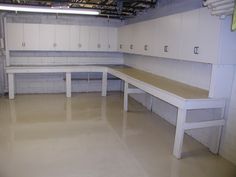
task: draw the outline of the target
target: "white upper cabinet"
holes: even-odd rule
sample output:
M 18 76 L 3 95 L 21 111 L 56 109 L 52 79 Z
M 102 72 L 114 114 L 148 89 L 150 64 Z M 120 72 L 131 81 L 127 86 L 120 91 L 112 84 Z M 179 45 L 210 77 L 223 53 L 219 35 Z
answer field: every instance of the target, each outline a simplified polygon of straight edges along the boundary
M 37 24 L 32 24 L 14 23 L 8 23 L 7 26 L 7 38 L 8 48 L 11 50 L 37 50 L 39 46 L 39 35 L 38 37 L 39 29 L 39 25 Z
M 117 51 L 117 28 L 113 27 L 108 27 L 107 30 L 108 28 L 107 34 L 108 32 L 108 51 Z
M 90 27 L 88 26 L 79 26 L 80 31 L 79 36 L 79 41 L 80 49 L 78 50 L 84 51 L 88 51 L 89 49 L 89 31 Z
M 69 40 L 69 50 L 72 51 L 76 51 L 80 49 L 81 48 L 80 39 L 79 41 L 80 26 L 74 25 L 70 25 L 69 30 L 70 30 L 69 35 L 70 35 Z
M 181 46 L 181 54 L 180 58 L 183 59 L 193 61 L 197 61 L 207 63 L 215 63 L 217 60 L 219 42 L 220 26 L 220 21 L 218 17 L 211 16 L 209 13 L 208 9 L 199 9 L 187 12 L 186 12 L 182 14 L 182 27 L 181 31 L 182 31 L 181 37 L 182 35 Z
M 64 51 L 68 51 L 69 49 L 69 40 L 70 42 L 69 37 L 70 39 L 69 31 L 70 33 L 69 25 L 55 25 L 55 35 L 54 50 Z
M 43 24 L 35 24 L 13 23 L 6 23 L 7 49 L 10 50 L 29 50 L 54 51 L 117 51 L 117 29 L 112 27 L 85 26 L 75 25 L 65 25 Z
M 45 24 L 40 24 L 39 27 L 40 28 L 39 33 L 39 49 L 42 50 L 46 50 L 44 51 L 51 50 L 55 50 L 56 46 L 55 39 L 55 25 Z
M 155 51 L 156 46 L 155 44 L 155 40 L 152 39 L 155 38 L 155 21 L 153 20 L 149 21 L 145 21 L 139 24 L 136 29 L 136 37 L 134 38 L 135 48 L 135 53 L 145 55 L 149 55 L 153 56 Z
M 24 43 L 23 45 L 24 40 L 23 42 L 24 34 L 24 25 L 20 23 L 8 23 L 7 26 L 7 31 L 6 29 L 7 35 L 7 45 L 9 49 L 14 50 L 21 50 L 25 49 L 23 47 Z
M 89 50 L 91 51 L 95 51 L 100 50 L 101 46 L 101 44 L 99 42 L 99 27 L 95 26 L 90 26 L 89 29 Z
M 205 63 L 222 64 L 236 64 L 235 56 L 236 54 L 236 47 L 235 43 L 236 39 L 236 33 L 230 31 L 231 21 L 231 17 L 221 20 L 217 17 L 211 15 L 207 8 L 201 8 L 194 10 L 185 12 L 138 23 L 123 26 L 118 29 L 118 38 L 122 48 L 120 51 L 129 53 L 175 59 L 178 59 Z M 132 46 L 133 50 L 130 49 L 130 44 L 134 44 Z
M 24 24 L 24 46 L 25 50 L 38 50 L 39 46 L 39 24 Z
M 100 51 L 108 51 L 109 47 L 108 44 L 109 46 L 108 41 L 108 31 L 107 27 L 98 27 L 99 33 L 98 41 L 98 45 L 99 45 L 101 46 L 97 49 Z
M 155 55 L 157 56 L 169 58 L 178 58 L 180 54 L 180 42 L 181 38 L 179 34 L 180 34 L 181 26 L 181 15 L 179 14 L 175 14 L 177 15 L 173 15 L 159 18 L 156 22 L 156 40 L 155 45 L 156 43 L 156 53 Z

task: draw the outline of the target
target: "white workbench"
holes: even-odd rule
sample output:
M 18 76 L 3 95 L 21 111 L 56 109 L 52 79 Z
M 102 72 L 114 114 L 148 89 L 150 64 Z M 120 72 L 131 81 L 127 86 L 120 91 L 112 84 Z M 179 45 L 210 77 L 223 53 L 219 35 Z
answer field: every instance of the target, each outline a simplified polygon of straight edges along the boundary
M 107 88 L 107 73 L 111 74 L 121 79 L 125 82 L 124 95 L 124 110 L 128 112 L 128 94 L 133 93 L 141 93 L 146 92 L 177 107 L 178 109 L 177 121 L 173 154 L 177 159 L 181 158 L 182 147 L 183 143 L 184 135 L 185 130 L 200 128 L 212 127 L 215 126 L 219 127 L 218 141 L 215 147 L 214 153 L 218 153 L 219 149 L 220 140 L 222 127 L 225 124 L 224 117 L 225 99 L 213 98 L 209 98 L 208 92 L 209 91 L 194 87 L 159 76 L 133 68 L 125 67 L 96 66 L 63 66 L 41 67 L 10 67 L 6 67 L 6 73 L 8 74 L 9 94 L 9 99 L 14 99 L 14 74 L 21 73 L 66 73 L 66 96 L 71 98 L 71 73 L 76 72 L 103 72 L 102 83 L 102 96 L 106 96 Z M 209 109 L 211 108 L 220 108 L 222 111 L 221 117 L 219 119 L 215 120 L 199 122 L 200 121 L 192 122 L 186 122 L 186 116 L 188 110 L 200 109 Z M 138 88 L 129 88 L 130 84 Z

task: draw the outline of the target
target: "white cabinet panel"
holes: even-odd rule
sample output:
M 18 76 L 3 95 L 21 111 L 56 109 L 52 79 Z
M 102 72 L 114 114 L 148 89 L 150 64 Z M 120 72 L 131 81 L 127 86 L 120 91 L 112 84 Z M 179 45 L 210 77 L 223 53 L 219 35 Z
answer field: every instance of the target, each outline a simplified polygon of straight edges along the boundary
M 108 30 L 108 51 L 117 51 L 117 28 L 113 27 L 109 27 Z
M 193 49 L 198 50 L 195 48 L 200 46 L 199 39 L 199 31 L 198 33 L 199 27 L 199 10 L 195 10 L 193 11 L 186 12 L 182 14 L 182 28 L 181 26 L 182 31 L 181 36 L 182 37 L 181 44 L 181 59 L 186 59 L 191 61 L 197 60 L 198 56 L 196 53 L 198 52 Z
M 7 23 L 7 38 L 8 48 L 11 50 L 21 50 L 25 49 L 23 48 L 24 42 L 23 44 L 24 33 L 23 28 L 24 30 L 24 25 L 21 23 Z
M 81 51 L 85 51 L 89 50 L 89 26 L 80 26 L 79 41 L 79 42 L 81 45 L 80 49 Z
M 207 8 L 203 8 L 199 10 L 200 12 L 199 19 L 200 17 L 199 24 L 199 56 L 197 61 L 202 62 L 216 63 L 218 61 L 219 47 L 220 26 L 221 20 L 220 21 L 219 17 L 213 16 L 211 16 L 209 11 Z
M 38 50 L 39 46 L 39 24 L 24 24 L 24 40 L 23 38 L 24 46 L 24 50 Z
M 72 25 L 71 24 L 70 29 L 69 36 L 70 34 L 69 46 L 69 50 L 74 51 L 75 51 L 79 50 L 81 46 L 79 38 L 80 28 L 81 27 L 76 25 Z
M 218 50 L 219 41 L 220 25 L 220 20 L 216 17 L 210 15 L 208 10 L 201 8 L 203 9 L 199 9 L 183 13 L 182 16 L 183 21 L 182 24 L 182 36 L 181 55 L 181 59 L 193 61 L 209 63 L 213 63 L 217 62 Z
M 134 49 L 135 53 L 143 55 L 149 55 L 153 56 L 154 55 L 155 47 L 155 27 L 155 21 L 153 20 L 149 20 L 151 21 L 146 21 L 141 23 L 135 28 L 136 30 L 135 35 L 136 35 L 134 39 L 135 47 Z
M 37 24 L 32 24 L 14 23 L 8 23 L 7 26 L 7 32 L 8 48 L 11 50 L 37 50 L 39 45 L 39 25 Z
M 180 54 L 180 42 L 181 38 L 179 34 L 180 34 L 181 26 L 181 15 L 179 14 L 175 14 L 177 15 L 173 15 L 165 17 L 160 18 L 157 20 L 156 27 L 157 30 L 156 37 L 159 39 L 157 40 L 158 44 L 156 50 L 156 56 L 164 57 L 169 58 L 178 58 Z
M 44 24 L 40 24 L 40 29 L 39 34 L 40 32 L 39 39 L 39 49 L 42 50 L 54 50 L 56 46 L 55 41 L 55 25 Z
M 90 26 L 89 29 L 89 50 L 92 51 L 97 51 L 99 48 L 100 50 L 101 44 L 99 44 L 99 27 L 94 26 Z
M 107 51 L 108 49 L 108 27 L 98 27 L 99 32 L 98 43 L 100 46 L 100 48 L 98 48 L 98 51 Z
M 69 25 L 55 25 L 55 38 L 54 49 L 57 50 L 64 51 L 68 51 L 69 49 Z

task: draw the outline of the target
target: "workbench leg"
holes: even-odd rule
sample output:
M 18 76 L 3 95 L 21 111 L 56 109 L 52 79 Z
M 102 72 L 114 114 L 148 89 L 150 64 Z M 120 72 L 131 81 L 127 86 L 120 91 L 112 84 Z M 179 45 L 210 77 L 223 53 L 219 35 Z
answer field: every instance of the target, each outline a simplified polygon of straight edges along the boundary
M 14 99 L 15 92 L 14 94 L 15 91 L 14 76 L 14 75 L 15 74 L 12 73 L 8 74 L 8 83 L 9 95 L 9 99 Z
M 217 137 L 216 146 L 215 150 L 212 151 L 213 153 L 218 154 L 219 153 L 221 138 L 223 126 L 219 126 L 218 134 Z M 222 108 L 221 112 L 222 110 L 221 115 L 221 119 L 224 119 L 225 109 L 226 108 Z
M 103 72 L 102 79 L 102 96 L 106 96 L 107 94 L 107 72 Z
M 125 81 L 124 90 L 124 111 L 128 111 L 128 82 Z
M 66 73 L 66 97 L 71 97 L 71 73 Z
M 173 154 L 177 159 L 180 159 L 181 158 L 182 148 L 184 136 L 184 126 L 186 119 L 187 111 L 184 109 L 178 108 L 177 122 L 176 129 L 174 145 Z

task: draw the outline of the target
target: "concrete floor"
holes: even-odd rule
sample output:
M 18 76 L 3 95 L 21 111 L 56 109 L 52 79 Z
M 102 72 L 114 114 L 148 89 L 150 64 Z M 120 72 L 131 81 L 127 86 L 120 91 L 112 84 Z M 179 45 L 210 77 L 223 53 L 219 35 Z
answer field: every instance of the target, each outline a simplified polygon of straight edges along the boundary
M 72 99 L 67 99 L 64 94 L 24 95 L 17 95 L 15 100 L 9 100 L 6 98 L 0 98 L 0 177 L 191 177 L 236 177 L 236 166 L 218 156 L 213 155 L 203 146 L 189 136 L 185 136 L 183 159 L 179 160 L 175 159 L 172 155 L 172 150 L 174 139 L 175 127 L 174 127 L 133 100 L 130 100 L 130 112 L 123 112 L 123 94 L 116 92 L 112 92 L 106 97 L 101 97 L 99 93 L 87 93 L 73 94 Z

